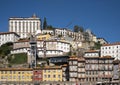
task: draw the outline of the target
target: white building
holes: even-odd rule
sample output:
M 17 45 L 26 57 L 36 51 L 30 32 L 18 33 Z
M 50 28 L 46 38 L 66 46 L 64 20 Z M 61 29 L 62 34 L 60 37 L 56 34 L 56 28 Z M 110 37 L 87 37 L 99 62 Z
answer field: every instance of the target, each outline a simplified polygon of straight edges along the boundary
M 18 40 L 20 36 L 14 32 L 4 32 L 0 33 L 0 47 L 3 43 L 4 44 L 8 42 L 14 42 Z
M 108 42 L 103 38 L 97 38 L 97 42 L 99 42 L 101 44 L 107 44 Z
M 105 44 L 102 46 L 101 47 L 101 56 L 111 56 L 115 58 L 115 59 L 119 59 L 120 61 L 120 42 L 116 43 L 110 44 Z
M 46 49 L 45 47 L 46 51 L 46 57 L 50 57 L 64 55 L 68 53 L 69 51 L 70 53 L 70 44 L 65 42 L 59 41 L 48 41 L 44 42 L 46 43 Z M 13 46 L 13 51 L 12 49 L 11 54 L 22 53 L 28 53 L 26 54 L 30 55 L 30 47 L 29 40 L 20 40 L 22 41 L 15 42 Z M 43 47 L 44 41 L 40 40 L 38 40 L 37 43 L 37 53 L 39 57 L 44 57 L 44 45 Z
M 19 36 L 20 34 L 20 38 L 24 38 L 28 37 L 32 34 L 33 35 L 37 30 L 41 29 L 41 23 L 40 18 L 36 17 L 36 15 L 32 15 L 34 16 L 27 18 L 17 17 L 19 18 L 14 17 L 9 19 L 9 32 L 16 32 Z
M 49 34 L 54 35 L 54 31 L 52 30 L 42 30 L 42 34 Z
M 86 51 L 84 54 L 84 57 L 90 57 L 88 58 L 93 57 L 100 57 L 100 51 L 98 50 L 88 50 L 90 51 Z
M 67 34 L 67 29 L 63 28 L 64 29 L 55 29 L 55 35 L 57 36 L 61 35 L 59 36 L 66 36 Z

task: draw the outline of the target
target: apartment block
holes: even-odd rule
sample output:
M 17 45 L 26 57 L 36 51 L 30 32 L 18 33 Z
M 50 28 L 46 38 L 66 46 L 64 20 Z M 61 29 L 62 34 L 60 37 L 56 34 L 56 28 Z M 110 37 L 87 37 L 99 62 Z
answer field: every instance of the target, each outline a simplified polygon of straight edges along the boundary
M 32 69 L 28 68 L 1 68 L 0 71 L 0 81 L 3 82 L 11 82 L 9 81 L 13 82 L 11 81 L 16 82 L 29 82 L 33 80 L 32 78 L 33 74 L 33 73 Z
M 111 56 L 116 59 L 119 59 L 120 61 L 120 42 L 116 42 L 118 43 L 105 44 L 101 46 L 101 56 Z
M 85 64 L 85 59 L 82 57 L 78 57 L 80 58 L 73 56 L 72 56 L 68 59 L 69 67 L 69 81 L 78 83 L 79 81 L 79 83 L 82 82 L 82 83 L 86 82 L 86 77 Z
M 46 66 L 43 70 L 43 81 L 62 81 L 62 67 L 61 66 L 57 66 L 49 67 L 51 66 Z
M 85 58 L 81 57 L 79 58 L 78 59 L 78 80 L 77 81 L 81 82 L 85 82 L 86 81 L 86 77 L 85 64 Z
M 98 50 L 90 50 L 85 52 L 83 57 L 72 56 L 68 59 L 69 67 L 69 81 L 71 81 L 72 83 L 72 81 L 81 83 L 85 83 L 86 82 L 92 84 L 90 85 L 94 85 L 98 82 L 108 82 L 112 80 L 113 72 L 113 60 L 115 59 L 110 56 L 102 56 L 101 58 L 100 53 L 100 51 Z
M 85 60 L 85 64 L 86 76 L 86 82 L 94 83 L 97 82 L 102 82 L 106 80 L 107 81 L 112 79 L 113 73 L 113 63 L 112 63 L 114 59 L 115 58 L 113 58 L 110 56 L 102 56 L 101 58 L 99 51 L 94 50 L 90 50 L 90 51 L 85 52 L 84 56 Z
M 76 81 L 78 77 L 78 58 L 76 57 L 72 57 L 68 60 L 69 62 L 69 81 Z
M 70 44 L 66 42 L 51 40 L 45 41 L 45 42 L 42 40 L 37 40 L 37 46 L 38 56 L 40 57 L 44 57 L 44 52 L 43 52 L 45 48 L 46 50 L 46 56 L 50 57 L 53 56 L 63 55 L 69 52 L 70 50 Z M 21 41 L 14 42 L 13 48 L 14 48 L 11 52 L 12 54 L 21 53 L 25 53 L 23 52 L 28 53 L 29 56 L 30 54 L 30 46 L 29 42 L 31 41 L 27 40 L 19 40 Z M 44 46 L 44 42 L 46 45 L 47 46 Z
M 20 37 L 17 33 L 13 32 L 0 32 L 0 47 L 3 43 L 4 44 L 8 42 L 15 42 L 20 39 L 18 38 Z
M 100 80 L 105 82 L 105 81 L 110 82 L 112 80 L 113 76 L 113 64 L 114 58 L 113 58 L 110 56 L 102 56 L 104 57 L 100 57 L 99 60 L 98 74 L 99 80 L 100 78 L 99 82 Z

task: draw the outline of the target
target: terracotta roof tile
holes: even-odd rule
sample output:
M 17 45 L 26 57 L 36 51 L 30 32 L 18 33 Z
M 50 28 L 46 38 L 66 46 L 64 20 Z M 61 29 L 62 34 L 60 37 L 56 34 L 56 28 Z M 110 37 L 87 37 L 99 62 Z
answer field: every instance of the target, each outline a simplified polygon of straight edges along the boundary
M 116 45 L 120 45 L 120 42 L 114 42 L 116 43 L 105 44 L 101 46 L 109 46 Z

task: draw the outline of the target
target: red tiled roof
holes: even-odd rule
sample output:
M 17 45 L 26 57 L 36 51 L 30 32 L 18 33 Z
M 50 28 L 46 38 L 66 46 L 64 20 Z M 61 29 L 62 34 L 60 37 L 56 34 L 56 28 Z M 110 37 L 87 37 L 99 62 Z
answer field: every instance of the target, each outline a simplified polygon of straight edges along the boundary
M 120 60 L 116 59 L 118 60 L 114 60 L 113 63 L 115 64 L 119 64 L 120 62 Z
M 120 45 L 120 42 L 114 42 L 116 43 L 107 44 L 101 45 L 104 46 L 109 46 L 116 45 Z
M 102 56 L 99 58 L 113 58 L 110 56 Z
M 77 59 L 79 60 L 77 61 L 85 61 L 85 58 L 81 57 Z
M 77 60 L 79 58 L 76 56 L 72 56 L 67 60 Z
M 61 66 L 46 66 L 42 69 L 61 69 Z
M 86 51 L 86 53 L 88 53 L 99 52 L 96 50 L 90 50 Z
M 18 36 L 20 36 L 15 32 L 0 32 L 0 35 L 5 34 L 14 34 Z
M 63 66 L 62 64 L 62 67 L 66 67 L 67 65 L 68 64 L 64 64 Z
M 0 71 L 32 71 L 34 69 L 30 68 L 0 68 Z

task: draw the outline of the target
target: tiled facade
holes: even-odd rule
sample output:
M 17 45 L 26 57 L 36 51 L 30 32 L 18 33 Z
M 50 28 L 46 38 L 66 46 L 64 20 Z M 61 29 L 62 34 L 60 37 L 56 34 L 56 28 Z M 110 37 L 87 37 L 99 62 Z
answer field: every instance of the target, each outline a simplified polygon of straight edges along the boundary
M 89 82 L 97 82 L 98 80 L 98 70 L 99 62 L 99 58 L 100 56 L 99 51 L 92 50 L 88 50 L 90 51 L 85 52 L 84 56 L 85 60 L 85 64 L 86 76 L 86 81 Z
M 83 82 L 87 81 L 86 80 L 86 76 L 85 65 L 85 59 L 81 57 L 79 58 L 78 59 L 78 81 Z
M 86 79 L 85 68 L 85 59 L 81 57 L 79 58 L 74 57 L 70 57 L 69 62 L 69 81 L 75 81 L 84 82 L 86 81 L 85 77 Z
M 113 63 L 112 63 L 114 59 L 115 58 L 113 58 L 110 56 L 104 56 L 100 57 L 99 52 L 100 51 L 89 51 L 84 53 L 86 54 L 84 55 L 86 64 L 85 66 L 86 74 L 86 81 L 89 82 L 102 82 L 106 80 L 107 81 L 112 80 L 113 72 Z
M 99 51 L 96 51 L 93 50 L 85 52 L 84 57 L 85 58 L 81 57 L 70 57 L 68 61 L 69 63 L 69 81 L 85 82 L 90 82 L 88 83 L 94 84 L 98 82 L 100 82 L 107 81 L 107 82 L 112 80 L 113 74 L 113 60 L 115 59 L 110 56 L 106 56 L 100 57 Z
M 98 72 L 98 76 L 100 79 L 101 77 L 103 81 L 107 81 L 111 81 L 113 77 L 113 60 L 115 59 L 110 56 L 105 56 L 100 58 L 99 59 L 99 63 Z M 106 80 L 104 80 L 104 79 L 105 79 Z
M 78 58 L 75 57 L 71 57 L 69 60 L 69 81 L 76 81 L 76 78 L 78 78 Z

